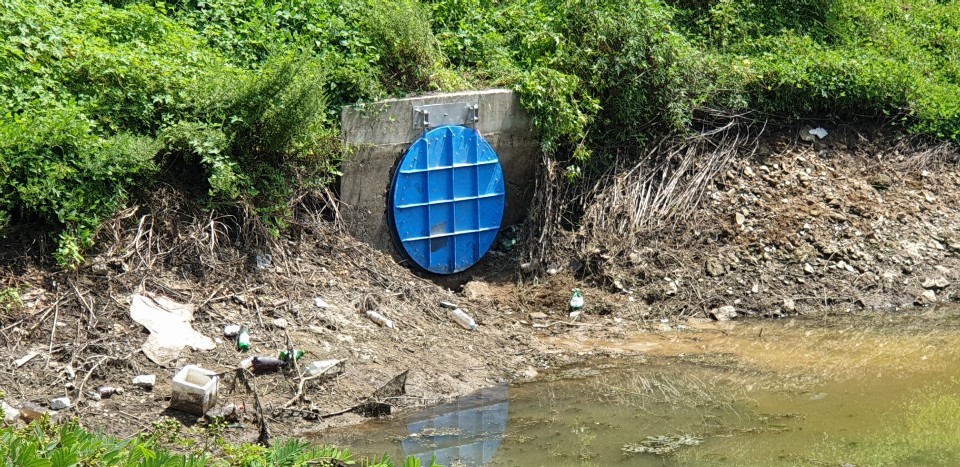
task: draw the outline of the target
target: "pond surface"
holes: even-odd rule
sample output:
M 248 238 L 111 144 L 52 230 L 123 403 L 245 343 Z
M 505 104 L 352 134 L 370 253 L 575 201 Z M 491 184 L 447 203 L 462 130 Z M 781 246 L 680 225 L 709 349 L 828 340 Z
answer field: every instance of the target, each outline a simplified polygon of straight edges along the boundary
M 670 326 L 617 339 L 557 338 L 550 343 L 574 350 L 597 348 L 623 352 L 622 356 L 542 372 L 536 381 L 488 389 L 450 404 L 323 434 L 317 441 L 343 444 L 362 454 L 390 454 L 394 459 L 413 454 L 427 461 L 432 455 L 447 466 L 630 465 L 960 465 L 960 313 L 942 309 L 924 314 L 849 315 L 774 321 L 752 321 L 722 325 Z

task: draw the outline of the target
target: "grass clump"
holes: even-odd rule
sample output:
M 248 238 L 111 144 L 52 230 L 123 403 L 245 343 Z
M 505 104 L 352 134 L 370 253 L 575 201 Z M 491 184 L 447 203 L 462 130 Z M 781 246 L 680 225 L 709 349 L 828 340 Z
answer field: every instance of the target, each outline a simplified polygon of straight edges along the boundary
M 54 425 L 47 416 L 20 428 L 0 426 L 0 462 L 9 465 L 37 467 L 79 465 L 115 466 L 246 467 L 283 467 L 355 465 L 365 467 L 392 467 L 396 465 L 389 456 L 385 455 L 378 459 L 357 458 L 348 450 L 328 445 L 318 447 L 294 438 L 282 440 L 269 447 L 246 443 L 234 444 L 222 440 L 223 425 L 215 425 L 198 431 L 199 441 L 182 433 L 180 423 L 167 418 L 153 424 L 153 428 L 131 439 L 123 439 L 90 432 L 75 421 Z M 423 464 L 411 455 L 401 465 L 405 467 L 441 467 L 434 462 Z

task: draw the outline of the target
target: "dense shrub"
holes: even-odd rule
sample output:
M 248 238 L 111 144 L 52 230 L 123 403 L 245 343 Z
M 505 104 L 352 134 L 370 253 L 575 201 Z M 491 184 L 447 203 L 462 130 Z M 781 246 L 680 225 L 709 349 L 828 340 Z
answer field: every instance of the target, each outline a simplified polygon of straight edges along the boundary
M 652 137 L 691 132 L 732 114 L 756 118 L 839 120 L 885 117 L 916 133 L 960 141 L 960 2 L 929 0 L 557 0 L 177 0 L 0 0 L 0 177 L 0 224 L 36 218 L 62 227 L 59 257 L 65 264 L 77 261 L 101 222 L 126 201 L 133 187 L 148 187 L 165 173 L 201 173 L 190 188 L 223 205 L 240 204 L 279 230 L 287 214 L 285 198 L 297 187 L 322 185 L 335 178 L 340 152 L 335 142 L 341 106 L 406 93 L 499 86 L 516 88 L 541 134 L 545 151 L 565 164 L 571 179 L 600 173 L 615 158 L 630 157 Z

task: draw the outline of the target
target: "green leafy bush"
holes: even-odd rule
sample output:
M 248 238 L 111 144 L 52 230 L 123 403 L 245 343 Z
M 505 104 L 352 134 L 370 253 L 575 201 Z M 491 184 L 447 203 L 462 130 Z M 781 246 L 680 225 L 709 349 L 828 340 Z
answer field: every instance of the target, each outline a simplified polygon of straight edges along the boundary
M 277 233 L 288 215 L 287 198 L 295 191 L 328 183 L 337 176 L 339 114 L 343 105 L 410 93 L 498 86 L 516 88 L 539 130 L 545 151 L 565 164 L 571 179 L 602 173 L 616 158 L 633 157 L 651 138 L 689 132 L 733 114 L 776 119 L 810 118 L 839 121 L 886 118 L 918 134 L 960 141 L 960 3 L 929 0 L 645 0 L 427 0 L 185 0 L 174 2 L 147 0 L 3 0 L 0 17 L 0 157 L 0 226 L 35 218 L 61 227 L 58 257 L 63 264 L 75 264 L 90 245 L 99 224 L 130 198 L 134 186 L 146 190 L 162 176 L 217 204 L 260 216 Z
M 303 440 L 285 439 L 268 448 L 251 444 L 234 444 L 223 441 L 218 426 L 209 427 L 202 435 L 210 439 L 213 444 L 208 446 L 194 445 L 196 452 L 191 454 L 176 453 L 174 449 L 182 450 L 193 444 L 182 432 L 179 422 L 156 422 L 153 429 L 130 439 L 120 439 L 90 432 L 74 421 L 53 425 L 47 417 L 21 428 L 0 426 L 0 463 L 7 465 L 39 467 L 79 465 L 116 466 L 154 466 L 201 467 L 205 466 L 288 467 L 355 465 L 367 467 L 395 467 L 395 463 L 386 454 L 380 459 L 369 460 L 364 458 L 357 459 L 349 450 L 327 445 L 313 446 Z M 411 455 L 402 465 L 406 467 L 418 467 L 422 464 Z M 211 449 L 223 455 L 212 456 Z M 441 467 L 432 461 L 428 467 Z

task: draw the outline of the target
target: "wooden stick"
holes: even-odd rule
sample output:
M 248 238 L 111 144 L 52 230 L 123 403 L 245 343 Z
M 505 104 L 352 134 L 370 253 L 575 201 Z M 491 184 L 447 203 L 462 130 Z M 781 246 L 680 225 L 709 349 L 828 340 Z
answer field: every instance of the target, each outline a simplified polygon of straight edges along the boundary
M 53 346 L 53 342 L 55 338 L 56 331 L 58 320 L 59 308 L 58 304 L 55 304 L 54 309 L 54 315 L 53 324 L 51 330 L 50 337 L 48 345 L 48 352 L 46 356 L 46 361 L 49 362 L 50 356 L 52 352 Z

